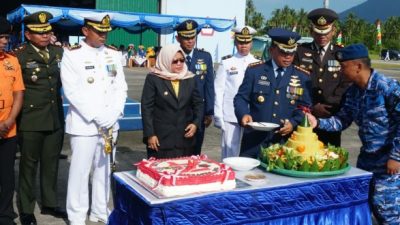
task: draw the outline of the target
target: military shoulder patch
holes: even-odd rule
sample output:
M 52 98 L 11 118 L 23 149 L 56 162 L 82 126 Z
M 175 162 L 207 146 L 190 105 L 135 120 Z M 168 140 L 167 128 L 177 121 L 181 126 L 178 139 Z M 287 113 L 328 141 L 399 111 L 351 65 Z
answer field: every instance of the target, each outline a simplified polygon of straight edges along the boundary
M 307 70 L 303 68 L 296 65 L 294 67 L 298 70 L 308 75 L 310 75 L 310 72 Z
M 110 45 L 105 44 L 104 46 L 108 48 L 113 50 L 118 51 L 118 48 L 115 47 Z
M 223 57 L 222 56 L 221 60 L 225 60 L 231 58 L 233 56 L 231 55 L 227 55 Z
M 81 48 L 81 45 L 77 44 L 78 45 L 73 45 L 69 47 L 68 46 L 68 50 L 73 51 L 71 50 L 75 50 Z
M 248 68 L 253 67 L 259 65 L 261 65 L 265 63 L 265 61 L 261 60 L 263 61 L 253 62 L 255 63 L 250 63 L 248 66 Z

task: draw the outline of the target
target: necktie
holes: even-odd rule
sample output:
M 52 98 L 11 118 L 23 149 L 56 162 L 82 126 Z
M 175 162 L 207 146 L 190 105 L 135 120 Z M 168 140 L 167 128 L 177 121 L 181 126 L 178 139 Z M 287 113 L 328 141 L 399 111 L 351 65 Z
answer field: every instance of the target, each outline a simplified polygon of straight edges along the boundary
M 187 55 L 186 58 L 186 63 L 188 67 L 190 66 L 191 62 L 191 56 Z
M 46 63 L 48 63 L 49 58 L 48 53 L 46 50 L 39 50 L 39 53 L 45 62 Z
M 277 71 L 277 74 L 276 79 L 278 84 L 279 84 L 282 77 L 283 77 L 284 69 L 282 67 L 278 67 L 276 71 Z
M 320 49 L 319 55 L 321 63 L 322 62 L 324 57 L 325 51 L 325 50 L 322 46 Z

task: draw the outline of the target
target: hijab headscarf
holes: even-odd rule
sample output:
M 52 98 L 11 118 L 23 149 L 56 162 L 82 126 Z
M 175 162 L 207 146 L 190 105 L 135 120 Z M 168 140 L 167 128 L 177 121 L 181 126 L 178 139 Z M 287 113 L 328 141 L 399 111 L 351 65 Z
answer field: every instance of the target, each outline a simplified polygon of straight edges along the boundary
M 184 53 L 182 49 L 179 45 L 172 44 L 162 47 L 158 55 L 156 62 L 155 68 L 151 70 L 152 74 L 153 74 L 163 79 L 170 80 L 182 80 L 194 77 L 194 74 L 189 71 L 185 62 L 183 64 L 183 68 L 181 72 L 179 73 L 172 73 L 171 68 L 172 62 L 176 53 L 181 52 L 184 57 Z

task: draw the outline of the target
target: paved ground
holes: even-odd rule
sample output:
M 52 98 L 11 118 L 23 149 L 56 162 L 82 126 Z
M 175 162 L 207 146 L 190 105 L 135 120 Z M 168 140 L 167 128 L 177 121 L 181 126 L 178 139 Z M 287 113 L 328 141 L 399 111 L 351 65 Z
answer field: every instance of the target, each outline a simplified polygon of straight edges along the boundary
M 132 164 L 146 157 L 145 151 L 145 147 L 142 143 L 142 131 L 133 131 L 131 132 L 124 132 L 120 133 L 116 159 L 118 164 L 118 171 L 132 170 L 133 168 Z M 126 69 L 126 79 L 129 86 L 129 90 L 128 94 L 130 98 L 140 100 L 142 88 L 147 70 L 143 68 L 135 68 L 133 69 Z M 220 131 L 212 126 L 206 130 L 206 134 L 203 148 L 203 152 L 211 158 L 218 160 L 220 159 L 220 151 L 219 147 L 220 137 Z M 349 150 L 350 154 L 350 163 L 355 166 L 356 158 L 360 145 L 357 134 L 357 127 L 353 125 L 343 133 L 342 138 L 343 147 Z M 65 208 L 66 191 L 68 176 L 68 171 L 70 163 L 69 159 L 60 161 L 58 186 L 59 194 L 59 205 L 63 208 Z M 35 210 L 35 214 L 39 224 L 52 225 L 63 225 L 68 224 L 66 220 L 56 219 L 50 216 L 41 216 L 38 204 Z M 400 80 L 400 69 L 395 70 L 389 70 L 381 71 Z M 63 153 L 70 155 L 71 153 L 67 136 L 64 143 Z M 19 160 L 16 160 L 16 175 L 18 175 L 18 168 Z M 37 197 L 40 199 L 39 189 L 36 186 Z M 102 224 L 88 222 L 87 224 L 89 225 Z M 19 219 L 16 219 L 17 224 L 20 224 Z M 389 62 L 392 63 L 398 63 L 400 66 L 400 62 Z M 112 208 L 112 204 L 110 202 L 110 208 Z M 17 209 L 16 204 L 14 209 Z

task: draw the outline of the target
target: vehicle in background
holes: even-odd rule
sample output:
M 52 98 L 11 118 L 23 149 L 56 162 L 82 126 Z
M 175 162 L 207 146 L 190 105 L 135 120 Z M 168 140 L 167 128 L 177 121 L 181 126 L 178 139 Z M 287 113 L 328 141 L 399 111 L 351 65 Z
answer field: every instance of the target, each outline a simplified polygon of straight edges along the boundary
M 381 50 L 380 58 L 383 60 L 386 58 L 386 55 L 389 50 L 389 56 L 390 60 L 399 60 L 400 58 L 400 51 L 391 49 L 387 50 L 389 49 L 385 49 Z

